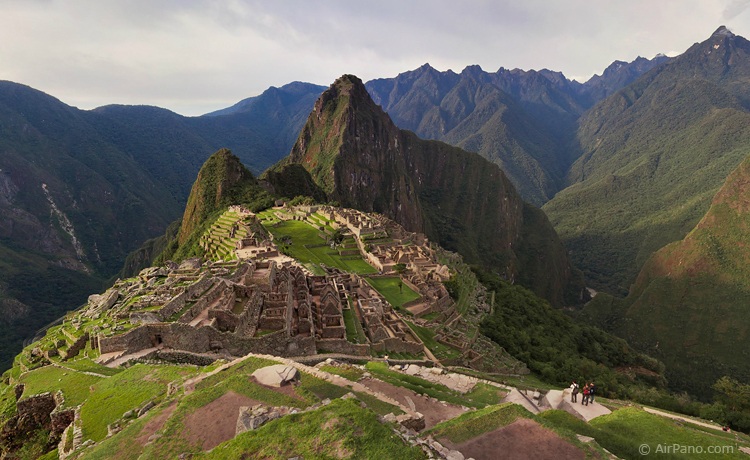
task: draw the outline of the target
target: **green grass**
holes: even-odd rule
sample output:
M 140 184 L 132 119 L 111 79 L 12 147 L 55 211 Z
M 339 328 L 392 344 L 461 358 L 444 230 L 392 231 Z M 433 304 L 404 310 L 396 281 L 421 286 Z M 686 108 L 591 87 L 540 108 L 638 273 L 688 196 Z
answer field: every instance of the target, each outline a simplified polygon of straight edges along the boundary
M 374 396 L 364 393 L 354 392 L 358 399 L 365 403 L 367 407 L 379 415 L 383 416 L 390 413 L 397 415 L 405 413 L 398 407 L 380 400 Z
M 436 334 L 432 329 L 414 324 L 414 323 L 407 321 L 406 322 L 412 330 L 431 352 L 440 360 L 451 359 L 460 356 L 461 352 L 454 348 L 439 342 L 434 338 Z
M 377 273 L 376 269 L 360 258 L 353 260 L 345 260 L 336 253 L 332 252 L 324 239 L 319 236 L 320 231 L 306 222 L 289 220 L 280 222 L 276 225 L 270 225 L 266 220 L 262 224 L 273 234 L 277 245 L 286 251 L 290 256 L 295 258 L 304 264 L 310 264 L 317 267 L 322 264 L 358 274 L 368 274 Z M 291 237 L 291 244 L 285 246 L 281 242 L 284 237 Z
M 25 385 L 23 397 L 26 397 L 44 392 L 61 390 L 65 398 L 65 407 L 73 407 L 80 404 L 88 398 L 90 394 L 90 387 L 98 383 L 103 380 L 102 378 L 60 368 L 53 366 L 45 366 L 29 372 L 23 375 L 21 382 Z
M 351 309 L 343 309 L 343 316 L 346 328 L 346 337 L 349 342 L 360 344 L 368 343 L 366 337 L 361 325 L 357 320 L 355 312 Z
M 413 300 L 417 299 L 421 296 L 411 289 L 398 277 L 383 277 L 373 278 L 367 277 L 367 282 L 387 300 L 390 304 L 396 308 L 400 308 L 404 304 Z
M 107 376 L 111 376 L 122 372 L 122 369 L 116 368 L 110 368 L 99 364 L 87 358 L 80 359 L 77 359 L 73 361 L 65 361 L 64 366 L 80 371 L 86 372 L 90 372 Z
M 736 447 L 737 443 L 734 436 L 718 431 L 713 432 L 699 429 L 693 424 L 683 423 L 648 413 L 632 406 L 615 411 L 611 414 L 599 417 L 588 423 L 581 421 L 569 413 L 559 410 L 546 411 L 536 417 L 546 425 L 554 427 L 559 430 L 575 433 L 595 438 L 598 444 L 621 458 L 644 458 L 638 449 L 645 443 L 652 450 L 647 458 L 746 458 Z M 682 455 L 678 453 L 660 454 L 657 449 L 663 450 L 674 445 L 689 446 L 700 449 L 704 452 L 703 456 L 694 454 Z M 711 455 L 707 454 L 709 446 L 734 446 L 734 454 L 730 453 Z
M 84 439 L 100 440 L 107 436 L 107 425 L 119 419 L 126 411 L 140 407 L 150 400 L 159 400 L 165 397 L 168 383 L 196 372 L 196 370 L 177 366 L 155 366 L 138 364 L 114 376 L 101 380 L 93 385 L 94 391 L 81 408 L 81 418 L 83 425 L 83 435 Z
M 500 405 L 490 406 L 479 410 L 465 413 L 451 420 L 440 423 L 425 433 L 438 438 L 446 438 L 457 444 L 467 441 L 483 434 L 508 425 L 521 417 L 528 418 L 533 418 L 532 414 L 520 405 L 509 403 Z
M 379 362 L 370 362 L 366 364 L 366 369 L 378 378 L 388 383 L 409 389 L 419 394 L 424 394 L 442 401 L 458 405 L 479 408 L 487 406 L 489 404 L 497 404 L 502 398 L 501 392 L 494 392 L 483 386 L 474 390 L 476 393 L 471 392 L 463 395 L 443 385 L 427 381 L 418 377 L 404 374 L 390 370 L 385 363 Z
M 679 422 L 659 416 L 651 414 L 636 408 L 626 408 L 615 411 L 611 414 L 591 420 L 590 425 L 606 435 L 598 437 L 594 436 L 600 444 L 618 456 L 632 458 L 637 455 L 637 450 L 642 443 L 651 446 L 652 452 L 648 457 L 661 458 L 696 458 L 689 455 L 659 455 L 655 450 L 658 445 L 672 445 L 693 446 L 700 447 L 705 452 L 712 446 L 735 446 L 734 442 L 713 436 L 701 431 L 692 429 Z M 735 449 L 734 455 L 722 455 L 721 458 L 746 458 L 744 454 Z
M 358 381 L 364 375 L 364 371 L 358 368 L 349 366 L 344 367 L 338 366 L 325 365 L 320 368 L 320 370 L 343 377 L 353 382 Z
M 134 420 L 125 427 L 118 435 L 102 440 L 86 451 L 84 458 L 88 460 L 135 460 L 139 458 L 144 449 L 139 443 L 134 441 L 148 421 L 165 409 L 165 404 L 149 411 L 145 416 Z
M 257 430 L 243 433 L 233 439 L 218 446 L 209 453 L 197 454 L 194 458 L 226 459 L 247 458 L 290 458 L 294 457 L 311 458 L 404 459 L 421 459 L 426 457 L 420 448 L 407 446 L 390 428 L 378 422 L 374 413 L 360 408 L 358 402 L 353 400 L 338 400 L 315 411 L 299 414 L 293 414 L 271 422 Z

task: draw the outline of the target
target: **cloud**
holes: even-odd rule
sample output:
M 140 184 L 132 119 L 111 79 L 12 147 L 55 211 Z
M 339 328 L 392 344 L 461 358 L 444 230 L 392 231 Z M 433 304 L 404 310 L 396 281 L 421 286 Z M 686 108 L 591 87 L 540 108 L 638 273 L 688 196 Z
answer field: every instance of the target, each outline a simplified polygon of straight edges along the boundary
M 184 114 L 198 114 L 224 107 L 271 87 L 298 80 L 327 85 L 343 73 L 354 73 L 365 80 L 393 76 L 428 62 L 438 69 L 459 71 L 474 63 L 491 72 L 501 67 L 529 69 L 547 68 L 583 77 L 599 73 L 614 60 L 631 60 L 640 55 L 649 57 L 666 50 L 682 50 L 713 32 L 727 15 L 734 14 L 733 30 L 739 34 L 750 32 L 750 23 L 743 31 L 742 14 L 750 1 L 727 0 L 679 1 L 632 0 L 628 2 L 576 0 L 555 3 L 545 0 L 470 0 L 458 3 L 446 0 L 383 0 L 376 2 L 347 2 L 330 0 L 269 2 L 257 0 L 133 0 L 117 2 L 49 0 L 23 1 L 0 0 L 0 78 L 21 82 L 49 93 L 70 104 L 86 108 L 109 103 L 149 104 L 163 106 Z
M 728 21 L 733 19 L 745 11 L 750 5 L 750 0 L 732 0 L 725 8 L 723 11 L 723 20 Z

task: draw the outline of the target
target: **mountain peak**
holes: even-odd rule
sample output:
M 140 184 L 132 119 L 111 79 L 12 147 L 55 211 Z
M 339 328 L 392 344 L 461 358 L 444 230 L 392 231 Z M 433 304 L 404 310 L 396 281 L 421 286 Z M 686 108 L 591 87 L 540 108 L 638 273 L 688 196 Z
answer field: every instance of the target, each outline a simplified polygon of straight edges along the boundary
M 711 37 L 721 37 L 725 36 L 729 37 L 733 37 L 736 35 L 730 31 L 726 26 L 722 25 L 713 33 Z

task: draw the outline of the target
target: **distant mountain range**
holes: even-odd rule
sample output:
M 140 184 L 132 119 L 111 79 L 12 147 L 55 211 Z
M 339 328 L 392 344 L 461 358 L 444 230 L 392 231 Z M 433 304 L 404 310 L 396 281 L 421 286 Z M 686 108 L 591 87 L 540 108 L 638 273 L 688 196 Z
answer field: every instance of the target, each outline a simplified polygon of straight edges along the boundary
M 222 147 L 231 147 L 247 166 L 259 173 L 286 155 L 322 87 L 301 83 L 270 89 L 219 114 L 190 118 L 160 108 L 140 106 L 108 106 L 89 111 L 79 110 L 26 86 L 10 82 L 0 82 L 0 214 L 0 325 L 0 367 L 4 367 L 15 353 L 21 340 L 62 313 L 83 303 L 89 294 L 101 289 L 122 267 L 125 257 L 147 239 L 163 234 L 168 224 L 180 217 L 195 174 L 209 155 Z
M 20 340 L 68 309 L 74 308 L 118 274 L 126 255 L 179 219 L 197 171 L 212 152 L 227 147 L 281 196 L 309 195 L 384 214 L 514 281 L 518 281 L 558 305 L 572 305 L 582 294 L 574 266 L 583 270 L 587 286 L 625 299 L 600 296 L 584 311 L 593 321 L 630 339 L 637 347 L 655 354 L 655 337 L 674 333 L 674 310 L 719 296 L 723 318 L 743 316 L 744 287 L 732 263 L 711 263 L 703 284 L 690 277 L 672 280 L 664 252 L 688 245 L 698 223 L 715 212 L 717 191 L 750 153 L 750 42 L 723 27 L 678 57 L 617 61 L 585 83 L 569 80 L 559 72 L 500 69 L 492 74 L 472 65 L 459 73 L 438 71 L 427 65 L 396 76 L 362 83 L 350 76 L 341 80 L 320 100 L 325 87 L 295 82 L 201 117 L 185 117 L 157 107 L 107 106 L 84 112 L 23 85 L 0 81 L 0 274 L 0 368 L 16 353 Z M 679 340 L 659 339 L 659 349 L 677 381 L 684 378 L 690 359 L 707 364 L 695 391 L 705 391 L 711 379 L 725 371 L 747 376 L 719 342 L 711 364 L 706 351 L 690 340 L 691 354 L 679 353 Z M 127 262 L 133 271 L 163 250 L 168 238 L 154 239 Z M 700 241 L 727 252 L 732 236 L 716 230 Z M 717 315 L 693 316 L 713 334 L 728 334 Z M 692 299 L 673 303 L 678 292 Z M 657 301 L 652 292 L 672 293 Z M 647 327 L 638 321 L 645 317 L 655 321 Z M 176 222 L 169 231 L 174 238 L 180 227 Z M 703 345 L 703 335 L 690 335 Z

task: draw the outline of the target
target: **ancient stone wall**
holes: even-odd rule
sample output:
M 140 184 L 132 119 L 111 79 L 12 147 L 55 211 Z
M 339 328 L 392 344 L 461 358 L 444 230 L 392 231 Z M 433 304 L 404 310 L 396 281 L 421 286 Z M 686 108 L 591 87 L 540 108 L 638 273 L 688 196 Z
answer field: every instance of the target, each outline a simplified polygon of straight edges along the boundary
M 197 282 L 191 285 L 187 289 L 187 293 L 188 297 L 192 299 L 204 293 L 215 281 L 209 273 L 205 273 Z
M 262 308 L 262 297 L 259 291 L 254 291 L 248 300 L 242 313 L 239 318 L 235 333 L 239 335 L 251 337 L 255 335 Z
M 125 350 L 130 353 L 155 346 L 159 341 L 164 347 L 196 353 L 206 353 L 218 349 L 222 349 L 234 356 L 242 356 L 250 352 L 272 354 L 280 356 L 294 356 L 316 353 L 314 337 L 300 337 L 288 338 L 285 331 L 280 331 L 259 337 L 240 337 L 228 332 L 221 332 L 212 327 L 194 328 L 184 323 L 158 323 L 141 326 L 123 335 L 100 339 L 100 346 L 103 353 Z
M 236 331 L 239 322 L 239 318 L 233 313 L 227 310 L 220 310 L 212 309 L 208 311 L 208 319 L 216 319 L 216 327 L 221 331 L 228 331 L 232 332 Z
M 86 345 L 89 340 L 89 334 L 85 332 L 85 334 L 78 338 L 76 340 L 73 344 L 71 344 L 63 357 L 63 360 L 66 360 L 76 356 Z
M 424 348 L 421 343 L 411 342 L 407 342 L 397 338 L 388 338 L 372 345 L 372 349 L 377 352 L 406 353 L 417 355 L 424 353 Z
M 100 336 L 99 341 L 99 349 L 102 354 L 119 351 L 134 352 L 153 346 L 147 328 L 153 325 L 144 325 L 131 330 L 124 334 L 107 337 Z
M 186 291 L 184 291 L 168 302 L 156 313 L 162 322 L 163 321 L 182 309 L 185 305 L 187 297 Z
M 361 356 L 370 356 L 370 344 L 354 344 L 344 339 L 321 339 L 316 341 L 316 346 L 318 350 L 325 352 Z

